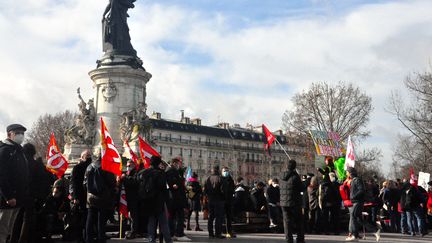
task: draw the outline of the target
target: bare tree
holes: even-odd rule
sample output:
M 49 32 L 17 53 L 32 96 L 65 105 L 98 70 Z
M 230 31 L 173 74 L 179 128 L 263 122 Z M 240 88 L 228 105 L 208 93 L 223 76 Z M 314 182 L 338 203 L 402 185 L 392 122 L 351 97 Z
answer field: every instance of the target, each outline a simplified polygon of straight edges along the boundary
M 412 102 L 407 104 L 406 100 L 403 100 L 401 95 L 397 92 L 393 92 L 390 99 L 390 106 L 388 110 L 397 117 L 400 122 L 409 132 L 409 133 L 415 137 L 415 142 L 419 144 L 431 153 L 432 153 L 432 74 L 428 72 L 426 73 L 417 73 L 412 76 L 408 76 L 404 82 L 411 98 Z
M 369 117 L 372 110 L 371 97 L 362 92 L 359 88 L 350 83 L 340 82 L 336 85 L 332 85 L 325 82 L 313 83 L 309 90 L 300 93 L 295 95 L 292 100 L 294 104 L 294 108 L 285 112 L 283 116 L 283 124 L 286 131 L 295 130 L 306 134 L 310 130 L 333 131 L 338 133 L 341 137 L 341 141 L 345 141 L 350 135 L 358 140 L 369 136 L 369 131 L 365 128 L 369 120 Z
M 432 172 L 432 155 L 428 149 L 423 146 L 421 142 L 417 141 L 419 139 L 413 135 L 398 135 L 397 143 L 394 149 L 392 167 L 392 176 L 395 178 L 409 178 L 409 169 L 412 168 L 416 172 L 422 171 L 425 172 Z
M 27 141 L 35 145 L 37 151 L 37 155 L 40 156 L 45 157 L 51 133 L 54 132 L 55 137 L 60 150 L 62 150 L 65 144 L 64 135 L 66 129 L 72 125 L 74 117 L 77 114 L 67 110 L 64 112 L 60 112 L 54 115 L 48 114 L 43 115 L 38 118 L 36 122 L 34 122 L 30 131 L 26 135 Z
M 341 141 L 346 141 L 350 134 L 354 141 L 360 142 L 371 134 L 366 128 L 369 121 L 370 114 L 373 110 L 371 97 L 369 96 L 351 83 L 340 82 L 334 86 L 325 82 L 318 83 L 313 83 L 310 88 L 295 95 L 292 99 L 294 105 L 292 109 L 285 112 L 282 119 L 284 128 L 289 134 L 294 133 L 298 133 L 307 134 L 309 130 L 331 131 L 336 132 L 340 135 Z M 377 148 L 371 149 L 366 149 L 357 154 L 357 158 L 356 163 L 364 169 L 373 170 L 380 174 L 379 162 L 382 156 L 381 150 Z

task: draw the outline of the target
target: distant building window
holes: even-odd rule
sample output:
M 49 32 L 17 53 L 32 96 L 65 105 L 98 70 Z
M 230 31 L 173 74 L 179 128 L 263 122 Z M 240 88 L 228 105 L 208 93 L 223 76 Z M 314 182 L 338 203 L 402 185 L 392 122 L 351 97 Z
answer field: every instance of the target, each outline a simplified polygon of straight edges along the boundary
M 162 137 L 162 133 L 159 133 L 159 139 L 163 138 Z
M 162 146 L 158 146 L 158 150 L 159 154 L 162 154 Z
M 202 158 L 202 150 L 199 150 L 199 158 Z
M 183 148 L 180 148 L 180 156 L 183 156 Z
M 168 138 L 170 142 L 172 138 L 171 134 L 168 134 Z
M 192 157 L 192 149 L 190 149 L 189 153 L 189 157 Z
M 198 142 L 201 143 L 201 137 L 198 137 Z
M 169 147 L 169 155 L 172 155 L 173 153 L 173 148 L 171 147 Z
M 179 137 L 180 143 L 182 139 L 182 136 L 180 134 Z
M 244 138 L 245 134 L 245 133 L 243 132 L 241 133 Z

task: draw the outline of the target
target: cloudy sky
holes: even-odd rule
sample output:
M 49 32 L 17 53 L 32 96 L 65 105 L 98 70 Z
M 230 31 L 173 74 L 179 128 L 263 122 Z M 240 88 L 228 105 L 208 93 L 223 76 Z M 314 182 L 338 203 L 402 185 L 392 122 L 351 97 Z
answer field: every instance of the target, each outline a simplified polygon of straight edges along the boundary
M 291 106 L 291 96 L 317 81 L 337 82 L 341 80 L 355 83 L 373 98 L 374 109 L 369 126 L 372 135 L 361 147 L 377 146 L 383 150 L 385 168 L 389 166 L 395 137 L 402 129 L 395 119 L 385 111 L 391 90 L 403 90 L 403 80 L 409 73 L 429 71 L 432 51 L 432 1 L 300 0 L 156 0 L 137 0 L 135 9 L 130 10 L 129 24 L 133 45 L 144 62 L 144 66 L 153 76 L 147 87 L 149 111 L 160 111 L 165 118 L 178 119 L 183 108 L 191 118 L 200 117 L 206 125 L 215 125 L 219 120 L 243 125 L 265 123 L 273 130 L 280 129 L 282 113 Z M 66 109 L 77 110 L 76 88 L 80 86 L 85 100 L 93 95 L 92 83 L 87 73 L 96 67 L 96 60 L 101 57 L 101 17 L 108 0 L 0 0 L 0 80 L 2 101 L 0 105 L 0 128 L 10 123 L 19 122 L 30 127 L 39 115 L 58 112 Z

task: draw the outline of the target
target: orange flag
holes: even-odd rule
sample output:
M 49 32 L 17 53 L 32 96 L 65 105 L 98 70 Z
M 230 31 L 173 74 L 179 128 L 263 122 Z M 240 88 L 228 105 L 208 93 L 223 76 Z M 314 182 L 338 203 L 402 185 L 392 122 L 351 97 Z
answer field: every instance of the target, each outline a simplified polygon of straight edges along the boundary
M 59 178 L 61 178 L 67 169 L 68 167 L 68 163 L 58 148 L 54 135 L 54 133 L 52 133 L 50 138 L 50 142 L 48 146 L 47 156 L 46 157 L 47 161 L 47 165 L 46 166 L 47 170 L 54 174 Z
M 139 136 L 139 144 L 141 156 L 144 162 L 144 168 L 146 168 L 146 169 L 150 167 L 150 160 L 152 156 L 156 156 L 161 157 L 160 154 L 147 143 Z
M 112 173 L 119 176 L 121 175 L 122 169 L 121 157 L 106 127 L 102 117 L 101 116 L 100 122 L 101 120 L 101 161 L 102 169 L 104 170 Z

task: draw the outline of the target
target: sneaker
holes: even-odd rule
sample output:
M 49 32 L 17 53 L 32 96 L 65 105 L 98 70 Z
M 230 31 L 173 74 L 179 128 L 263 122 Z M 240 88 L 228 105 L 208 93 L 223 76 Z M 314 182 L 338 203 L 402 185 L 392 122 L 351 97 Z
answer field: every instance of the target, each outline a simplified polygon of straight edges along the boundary
M 273 228 L 277 227 L 277 225 L 272 223 L 269 225 L 269 228 Z
M 184 236 L 178 237 L 177 236 L 177 241 L 182 242 L 188 242 L 193 241 L 185 235 Z
M 375 234 L 374 232 L 374 236 L 376 237 L 376 241 L 379 242 L 380 238 L 380 233 L 378 230 Z
M 359 239 L 354 236 L 348 236 L 345 240 L 345 241 L 349 242 L 347 241 L 353 242 L 357 242 L 358 240 Z

